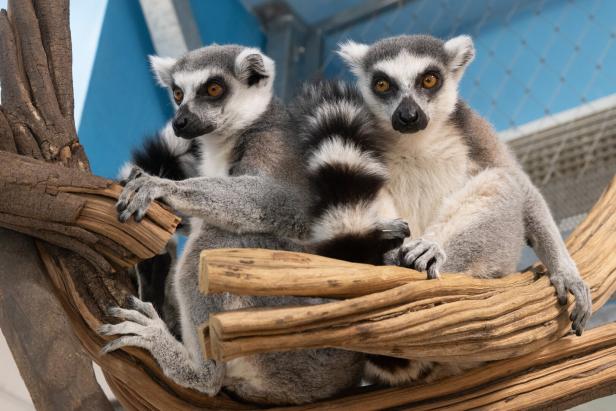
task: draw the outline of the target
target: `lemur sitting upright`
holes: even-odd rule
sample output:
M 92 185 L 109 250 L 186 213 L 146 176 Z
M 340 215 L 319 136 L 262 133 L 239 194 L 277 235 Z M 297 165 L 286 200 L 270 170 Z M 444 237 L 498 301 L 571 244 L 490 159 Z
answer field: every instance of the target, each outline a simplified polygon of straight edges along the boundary
M 306 208 L 308 201 L 304 170 L 297 161 L 300 156 L 297 140 L 283 132 L 287 112 L 272 96 L 275 63 L 257 49 L 235 46 L 214 45 L 190 52 L 178 60 L 153 57 L 151 63 L 160 83 L 171 89 L 178 108 L 172 123 L 175 139 L 167 132 L 163 133 L 163 150 L 174 155 L 171 164 L 194 177 L 178 181 L 152 176 L 135 167 L 116 205 L 122 221 L 134 215 L 136 220 L 143 218 L 151 201 L 160 198 L 176 210 L 192 217 L 188 241 L 173 274 L 173 288 L 178 299 L 182 344 L 173 337 L 151 304 L 133 298 L 133 309 L 112 308 L 109 313 L 124 322 L 103 325 L 99 331 L 104 335 L 123 335 L 105 346 L 106 353 L 126 346 L 142 347 L 152 354 L 166 375 L 181 385 L 215 396 L 222 387 L 245 400 L 267 404 L 291 404 L 304 403 L 331 396 L 358 383 L 363 369 L 363 356 L 352 352 L 328 349 L 254 355 L 222 363 L 204 359 L 197 335 L 198 327 L 207 321 L 210 313 L 250 307 L 317 303 L 322 300 L 304 298 L 235 296 L 227 293 L 203 295 L 198 288 L 199 254 L 204 248 L 253 247 L 298 250 L 299 245 L 283 238 L 300 238 L 306 229 Z
M 337 188 L 328 186 L 327 180 L 334 170 L 345 173 L 346 186 L 338 188 L 345 196 L 320 210 L 313 226 L 312 236 L 336 250 L 345 249 L 351 233 L 353 238 L 369 238 L 374 226 L 383 219 L 402 218 L 410 224 L 412 236 L 399 248 L 386 254 L 386 263 L 397 264 L 427 272 L 428 278 L 438 278 L 440 272 L 464 272 L 474 276 L 489 278 L 502 276 L 514 271 L 526 240 L 546 266 L 560 303 L 565 305 L 569 291 L 575 296 L 576 304 L 571 316 L 573 330 L 581 334 L 591 314 L 591 295 L 567 250 L 545 201 L 512 155 L 487 122 L 469 108 L 458 96 L 458 84 L 466 67 L 474 57 L 474 47 L 470 36 L 460 36 L 445 42 L 430 36 L 414 35 L 384 39 L 370 46 L 351 42 L 341 45 L 339 52 L 357 78 L 358 91 L 337 83 L 307 89 L 296 105 L 299 119 L 305 118 L 305 140 L 309 141 L 308 161 L 315 190 L 325 198 Z M 370 355 L 366 370 L 369 378 L 392 384 L 402 384 L 418 379 L 431 380 L 457 372 L 459 368 L 452 364 L 438 364 Z M 336 123 L 336 129 L 319 125 Z M 358 259 L 351 251 L 349 260 Z

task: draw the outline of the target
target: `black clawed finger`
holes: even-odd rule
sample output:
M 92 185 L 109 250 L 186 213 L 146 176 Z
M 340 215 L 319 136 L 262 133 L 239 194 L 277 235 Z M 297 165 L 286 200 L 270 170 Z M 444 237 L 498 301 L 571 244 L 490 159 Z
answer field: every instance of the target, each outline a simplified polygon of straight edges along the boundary
M 436 257 L 433 257 L 428 263 L 427 273 L 428 277 L 428 279 L 436 279 L 440 278 L 440 274 Z
M 135 215 L 135 221 L 137 222 L 141 222 L 145 216 L 147 212 L 147 209 L 143 209 L 143 208 L 137 211 Z
M 138 167 L 133 167 L 129 175 L 128 180 L 133 180 L 141 176 L 142 174 L 142 170 Z
M 121 213 L 120 213 L 118 217 L 121 222 L 124 223 L 128 221 L 132 214 L 130 211 L 126 210 Z
M 126 201 L 118 201 L 116 204 L 116 210 L 119 212 L 121 212 L 125 210 L 128 204 Z

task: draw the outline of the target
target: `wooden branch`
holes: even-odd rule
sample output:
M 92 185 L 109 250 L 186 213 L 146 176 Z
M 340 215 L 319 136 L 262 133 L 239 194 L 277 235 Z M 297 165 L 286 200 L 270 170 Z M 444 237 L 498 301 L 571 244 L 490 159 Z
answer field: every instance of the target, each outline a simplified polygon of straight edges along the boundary
M 20 234 L 0 228 L 0 308 L 0 326 L 37 410 L 65 410 L 86 409 L 111 411 L 112 407 L 96 382 L 91 365 L 91 358 L 82 351 L 62 307 L 54 294 L 53 287 L 40 264 L 33 240 Z M 79 384 L 66 384 L 72 381 L 79 381 Z
M 439 281 L 419 280 L 414 272 L 408 272 L 408 284 L 397 286 L 403 277 L 402 270 L 385 267 L 372 267 L 375 273 L 369 274 L 365 266 L 293 254 L 264 252 L 249 260 L 241 251 L 227 256 L 240 255 L 232 265 L 209 264 L 207 251 L 204 256 L 206 279 L 204 288 L 220 287 L 221 283 L 230 284 L 233 291 L 248 294 L 259 294 L 279 288 L 274 294 L 325 295 L 362 295 L 372 282 L 375 289 L 394 288 L 346 300 L 306 307 L 243 310 L 219 313 L 210 317 L 208 334 L 210 351 L 208 355 L 217 360 L 227 361 L 240 356 L 264 352 L 311 348 L 332 347 L 408 358 L 457 362 L 488 361 L 528 354 L 565 335 L 570 329 L 569 315 L 575 302 L 570 297 L 567 306 L 559 306 L 547 276 L 535 278 L 532 272 L 517 274 L 501 279 L 482 280 L 458 275 L 446 275 Z M 616 254 L 612 252 L 616 243 L 616 178 L 582 224 L 574 232 L 567 243 L 581 273 L 591 288 L 596 311 L 616 290 Z M 316 276 L 314 282 L 293 277 L 307 274 L 300 261 L 306 257 L 327 268 L 323 276 Z M 246 282 L 246 288 L 233 278 L 233 272 Z M 278 267 L 270 279 L 266 273 L 274 266 Z M 348 278 L 359 280 L 357 288 Z M 289 260 L 292 265 L 285 271 L 285 264 Z
M 392 289 L 413 282 L 424 282 L 426 274 L 396 266 L 375 266 L 368 264 L 353 263 L 315 255 L 277 250 L 255 249 L 210 249 L 201 252 L 199 289 L 206 294 L 211 293 L 228 292 L 239 295 L 296 296 L 342 298 L 358 297 Z M 485 280 L 475 279 L 463 274 L 446 274 L 449 286 L 429 289 L 437 295 L 446 295 L 456 291 L 460 294 L 485 292 L 480 286 L 485 285 Z M 527 273 L 522 275 L 506 277 L 493 285 L 494 290 L 529 284 L 533 281 L 534 275 Z
M 372 410 L 389 408 L 421 410 L 465 410 L 469 409 L 512 410 L 562 410 L 599 397 L 616 393 L 616 324 L 610 324 L 588 331 L 583 337 L 569 336 L 539 350 L 523 356 L 494 362 L 466 373 L 429 384 L 406 387 L 372 390 L 366 387 L 344 397 L 304 406 L 285 408 L 296 410 L 314 410 L 318 409 L 339 410 L 357 409 Z
M 22 232 L 59 246 L 63 246 L 80 254 L 102 272 L 107 272 L 131 267 L 140 260 L 154 256 L 164 248 L 179 222 L 178 218 L 157 204 L 153 204 L 148 211 L 148 215 L 140 225 L 132 221 L 126 224 L 119 222 L 116 217 L 115 202 L 122 188 L 108 180 L 56 165 L 51 165 L 24 157 L 0 151 L 0 161 L 4 166 L 0 171 L 0 226 Z
M 34 0 L 35 10 L 39 25 L 43 44 L 49 65 L 50 74 L 52 79 L 59 108 L 69 127 L 74 130 L 74 103 L 72 81 L 72 64 L 71 43 L 69 20 L 69 0 L 56 0 L 52 2 L 45 0 Z

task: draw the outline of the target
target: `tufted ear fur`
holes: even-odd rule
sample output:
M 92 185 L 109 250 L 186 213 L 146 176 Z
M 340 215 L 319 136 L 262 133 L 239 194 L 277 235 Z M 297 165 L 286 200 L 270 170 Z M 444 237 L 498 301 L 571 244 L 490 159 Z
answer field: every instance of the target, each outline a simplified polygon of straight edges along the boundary
M 171 72 L 172 68 L 175 64 L 177 60 L 175 58 L 167 57 L 161 57 L 153 55 L 149 55 L 149 59 L 151 67 L 156 79 L 161 86 L 166 87 L 171 86 L 172 81 Z
M 369 49 L 369 46 L 365 44 L 357 43 L 351 40 L 340 44 L 337 52 L 342 58 L 354 74 L 359 76 L 362 70 L 362 64 L 363 60 Z
M 444 45 L 445 51 L 449 58 L 449 66 L 451 71 L 460 77 L 468 65 L 473 59 L 475 55 L 475 50 L 472 38 L 466 35 L 461 35 L 447 41 Z
M 258 49 L 250 48 L 242 51 L 237 57 L 235 63 L 235 73 L 238 79 L 248 85 L 249 87 L 257 84 L 261 84 L 263 80 L 274 77 L 275 73 L 275 65 L 274 61 L 262 53 Z

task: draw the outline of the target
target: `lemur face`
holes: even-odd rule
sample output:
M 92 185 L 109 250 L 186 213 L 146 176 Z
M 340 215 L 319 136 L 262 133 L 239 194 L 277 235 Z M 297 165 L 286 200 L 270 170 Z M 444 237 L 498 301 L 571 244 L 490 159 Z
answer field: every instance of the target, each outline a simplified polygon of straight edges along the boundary
M 192 51 L 178 59 L 149 56 L 152 68 L 159 83 L 170 90 L 177 106 L 177 110 L 172 124 L 175 134 L 179 137 L 190 139 L 206 135 L 217 135 L 231 133 L 244 128 L 261 115 L 268 105 L 272 97 L 272 86 L 275 73 L 274 62 L 257 49 L 233 45 L 213 45 Z
M 376 116 L 387 126 L 401 133 L 415 133 L 446 120 L 454 109 L 458 96 L 458 84 L 464 70 L 474 56 L 474 47 L 471 38 L 467 36 L 460 36 L 445 42 L 430 36 L 415 35 L 394 37 L 382 40 L 370 46 L 351 42 L 342 44 L 338 52 L 343 58 L 357 77 L 359 87 L 367 104 Z

